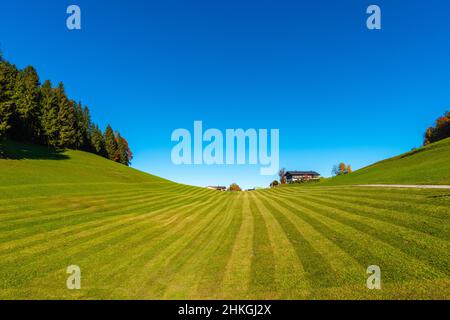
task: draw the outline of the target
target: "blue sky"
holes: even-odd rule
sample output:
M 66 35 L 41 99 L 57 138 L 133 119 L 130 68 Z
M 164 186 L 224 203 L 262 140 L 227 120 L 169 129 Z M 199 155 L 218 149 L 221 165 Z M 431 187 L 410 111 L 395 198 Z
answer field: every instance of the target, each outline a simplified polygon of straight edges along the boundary
M 198 185 L 226 185 L 235 181 L 245 187 L 266 186 L 274 177 L 260 176 L 258 166 L 174 166 L 170 160 L 172 131 L 178 128 L 192 129 L 194 120 L 202 120 L 205 128 L 217 128 L 223 130 L 230 128 L 275 128 L 280 130 L 280 165 L 291 170 L 315 170 L 326 176 L 330 175 L 333 164 L 344 161 L 356 169 L 420 145 L 424 130 L 450 106 L 450 3 L 444 0 L 398 1 L 326 1 L 170 0 L 151 1 L 87 0 L 58 1 L 0 0 L 0 43 L 5 57 L 20 67 L 30 64 L 36 66 L 42 81 L 49 78 L 55 85 L 62 80 L 70 97 L 90 106 L 94 120 L 104 128 L 108 122 L 128 139 L 135 155 L 133 167 L 180 182 Z M 80 5 L 82 12 L 82 31 L 69 31 L 66 27 L 66 8 L 71 4 Z M 371 4 L 380 5 L 382 12 L 382 31 L 371 31 L 366 28 L 366 8 Z

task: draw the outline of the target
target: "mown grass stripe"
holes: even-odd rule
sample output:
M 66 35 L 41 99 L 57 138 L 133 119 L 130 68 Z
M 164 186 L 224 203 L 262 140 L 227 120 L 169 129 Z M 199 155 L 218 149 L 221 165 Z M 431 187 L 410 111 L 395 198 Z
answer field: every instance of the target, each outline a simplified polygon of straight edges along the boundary
M 424 261 L 430 266 L 450 276 L 450 260 L 442 260 L 442 256 L 445 256 L 450 250 L 450 246 L 449 242 L 440 240 L 403 227 L 399 227 L 373 218 L 369 216 L 361 216 L 358 211 L 347 211 L 339 209 L 331 205 L 323 205 L 319 203 L 307 202 L 302 205 L 320 213 L 330 218 L 340 222 L 368 235 L 370 235 L 398 249 L 413 258 Z
M 351 196 L 344 196 L 331 194 L 325 195 L 318 195 L 312 194 L 306 196 L 312 198 L 326 200 L 328 199 L 335 200 L 339 203 L 341 202 L 344 204 L 352 203 L 353 205 L 373 209 L 374 213 L 383 212 L 394 212 L 388 219 L 392 219 L 398 216 L 408 221 L 421 219 L 422 223 L 425 219 L 426 222 L 435 224 L 436 225 L 442 225 L 442 222 L 449 220 L 450 216 L 448 212 L 448 208 L 435 206 L 427 203 L 421 204 L 411 204 L 405 200 L 396 202 L 393 202 L 389 199 L 380 199 L 374 200 Z
M 368 204 L 360 205 L 357 199 L 349 198 L 343 199 L 329 195 L 318 196 L 314 195 L 303 195 L 301 199 L 308 200 L 304 203 L 313 202 L 348 211 L 359 215 L 386 222 L 393 225 L 410 229 L 414 231 L 422 233 L 426 236 L 433 236 L 448 241 L 450 238 L 450 228 L 448 222 L 447 224 L 448 219 L 440 219 L 429 217 L 429 212 L 415 208 L 413 213 L 410 208 L 410 211 L 406 213 L 404 210 L 398 211 L 388 208 L 377 208 Z M 289 199 L 291 197 L 284 195 L 277 195 L 280 197 Z
M 165 210 L 161 209 L 160 212 L 163 216 L 172 216 L 172 218 L 151 228 L 143 226 L 142 228 L 134 228 L 130 233 L 126 235 L 126 242 L 120 241 L 116 241 L 111 245 L 105 246 L 94 253 L 97 258 L 93 260 L 91 255 L 86 255 L 74 258 L 81 265 L 85 271 L 85 280 L 86 290 L 91 291 L 90 283 L 93 282 L 102 284 L 96 288 L 104 290 L 110 285 L 114 288 L 124 284 L 124 281 L 118 278 L 118 275 L 126 276 L 129 281 L 128 275 L 130 272 L 134 274 L 133 270 L 140 258 L 135 252 L 141 252 L 144 248 L 148 253 L 149 249 L 161 249 L 158 245 L 161 239 L 170 239 L 174 241 L 178 238 L 176 233 L 186 225 L 186 221 L 194 212 L 198 210 L 198 206 L 193 206 L 189 204 L 181 208 L 177 208 L 170 210 Z M 64 269 L 60 270 L 55 270 L 55 274 L 46 277 L 50 279 L 64 274 Z M 126 254 L 131 259 L 123 259 L 122 255 L 117 256 L 118 250 L 122 251 L 125 250 Z M 146 224 L 154 224 L 155 221 L 150 221 L 147 219 L 142 222 Z M 180 223 L 179 227 L 173 227 L 173 223 Z M 211 205 L 218 205 L 215 200 Z M 42 279 L 46 283 L 49 279 Z M 111 269 L 111 264 L 115 267 Z
M 104 198 L 97 198 L 93 200 L 87 199 L 78 199 L 74 198 L 64 199 L 59 199 L 52 202 L 46 203 L 38 207 L 29 207 L 20 209 L 22 213 L 21 215 L 14 216 L 14 213 L 2 215 L 0 220 L 4 227 L 20 225 L 21 223 L 52 218 L 61 216 L 61 212 L 74 212 L 84 210 L 88 210 L 93 207 L 106 206 L 112 206 L 120 203 L 138 201 L 143 199 L 152 200 L 161 197 L 166 197 L 163 193 L 159 195 L 151 193 L 135 193 L 126 197 Z
M 261 202 L 269 209 L 271 213 L 277 220 L 280 225 L 283 229 L 287 237 L 292 244 L 299 260 L 302 265 L 307 277 L 309 286 L 314 287 L 329 287 L 337 285 L 337 277 L 332 267 L 326 259 L 316 250 L 309 243 L 298 230 L 294 223 L 284 216 L 284 214 L 273 205 L 268 202 L 268 201 L 261 198 Z
M 277 290 L 275 280 L 275 258 L 266 223 L 253 198 L 250 198 L 250 208 L 254 224 L 253 243 L 253 254 L 251 266 L 251 276 L 249 290 L 251 297 L 255 299 L 265 299 L 277 297 Z
M 206 232 L 199 234 L 189 247 L 184 252 L 180 252 L 183 256 L 183 263 L 178 268 L 179 271 L 175 272 L 171 279 L 164 284 L 160 284 L 160 289 L 163 294 L 160 296 L 163 298 L 167 295 L 172 296 L 175 298 L 184 296 L 190 299 L 200 299 L 203 293 L 199 288 L 201 285 L 202 276 L 207 268 L 214 264 L 214 265 L 220 261 L 211 257 L 219 247 L 223 244 L 224 237 L 230 230 L 228 229 L 232 226 L 234 218 L 230 213 L 230 209 L 236 205 L 236 198 L 232 194 L 233 198 L 228 198 L 226 204 L 215 219 L 208 228 Z M 220 286 L 220 282 L 216 282 L 215 285 L 216 288 Z M 200 247 L 202 250 L 194 250 L 195 247 Z M 215 293 L 211 292 L 213 298 Z M 220 278 L 220 274 L 215 275 Z M 211 279 L 203 279 L 207 281 Z
M 138 215 L 146 212 L 150 212 L 161 208 L 165 208 L 169 209 L 172 207 L 176 208 L 180 205 L 185 204 L 179 202 L 174 202 L 169 206 L 166 205 L 165 202 L 160 202 L 157 206 L 142 205 L 138 207 L 134 206 L 125 208 L 131 213 L 131 219 L 133 219 Z M 70 234 L 62 235 L 58 238 L 64 243 L 71 238 L 76 238 L 81 236 L 80 232 L 79 234 L 75 233 L 72 225 L 70 229 Z M 37 243 L 48 250 L 59 245 L 55 238 L 52 239 L 52 245 L 49 247 L 47 243 L 47 236 L 44 240 Z M 26 251 L 33 252 L 39 251 L 36 247 L 36 243 L 31 244 L 27 243 L 22 245 Z M 123 208 L 117 220 L 119 223 L 127 220 L 124 209 Z M 101 223 L 101 230 L 105 231 L 110 226 L 116 225 L 114 224 Z M 16 256 L 20 256 L 26 253 L 22 251 L 23 252 L 19 253 L 16 248 L 9 248 L 9 250 L 14 252 Z M 81 233 L 85 233 L 85 224 L 81 224 L 80 229 Z
M 226 219 L 221 213 L 230 203 L 222 200 L 219 205 L 212 208 L 207 211 L 201 210 L 205 217 L 200 222 L 191 222 L 195 224 L 195 228 L 188 229 L 179 237 L 175 239 L 169 239 L 169 243 L 165 242 L 161 244 L 168 247 L 158 253 L 152 252 L 150 258 L 140 270 L 144 270 L 142 276 L 147 278 L 144 282 L 143 288 L 151 287 L 151 290 L 142 290 L 142 288 L 136 292 L 136 295 L 147 298 L 163 298 L 166 294 L 172 290 L 171 284 L 183 284 L 174 280 L 180 274 L 182 279 L 188 272 L 182 271 L 197 252 L 197 248 L 202 247 L 203 244 L 209 242 L 209 238 Z
M 203 299 L 220 298 L 222 291 L 224 276 L 225 278 L 226 267 L 231 257 L 233 249 L 243 218 L 241 213 L 243 209 L 243 199 L 244 197 L 242 193 L 238 193 L 237 195 L 233 194 L 233 204 L 222 214 L 224 214 L 230 217 L 229 222 L 222 230 L 217 230 L 218 235 L 210 251 L 202 250 L 202 256 L 197 256 L 203 263 L 203 270 L 199 279 L 195 296 L 199 299 Z M 215 262 L 213 263 L 205 262 L 210 260 Z
M 435 219 L 427 216 L 425 212 L 413 215 L 393 210 L 388 208 L 384 209 L 375 208 L 369 205 L 362 205 L 357 202 L 350 199 L 347 201 L 332 197 L 322 197 L 308 196 L 304 198 L 313 202 L 340 209 L 345 211 L 349 211 L 360 216 L 371 218 L 375 220 L 380 221 L 399 227 L 405 228 L 422 234 L 422 236 L 431 237 L 446 241 L 450 241 L 450 227 L 445 219 Z
M 378 265 L 382 268 L 385 282 L 391 282 L 404 281 L 410 279 L 431 279 L 437 276 L 435 271 L 420 261 L 414 259 L 404 254 L 396 248 L 372 236 L 362 233 L 351 227 L 341 223 L 322 214 L 316 210 L 312 210 L 304 206 L 301 200 L 294 199 L 286 200 L 284 205 L 298 214 L 311 225 L 312 225 L 325 236 L 336 243 L 342 249 L 355 258 L 360 264 L 366 268 L 370 265 Z
M 197 293 L 197 287 L 201 275 L 204 269 L 206 264 L 210 263 L 209 256 L 219 244 L 218 240 L 227 229 L 232 220 L 232 216 L 227 213 L 234 204 L 235 200 L 228 199 L 224 207 L 220 210 L 219 214 L 201 234 L 198 234 L 188 247 L 183 252 L 179 252 L 178 257 L 173 259 L 174 262 L 183 261 L 178 266 L 178 271 L 173 274 L 170 280 L 163 284 L 158 284 L 162 293 L 161 298 L 165 298 L 166 296 L 170 296 L 176 299 L 183 297 L 190 299 L 198 298 Z M 200 251 L 194 248 L 202 248 Z
M 148 199 L 142 199 L 140 202 L 134 201 L 132 205 L 127 203 L 122 206 L 116 204 L 108 203 L 107 205 L 75 211 L 73 212 L 69 210 L 63 217 L 65 219 L 55 217 L 54 219 L 41 221 L 40 223 L 32 223 L 30 222 L 20 228 L 8 230 L 2 233 L 2 237 L 0 239 L 0 243 L 4 242 L 4 239 L 10 239 L 9 233 L 15 234 L 15 239 L 28 236 L 38 232 L 46 232 L 64 227 L 68 224 L 72 225 L 77 225 L 97 219 L 103 219 L 110 216 L 121 215 L 130 210 L 136 210 L 143 207 L 151 208 L 160 206 L 166 203 L 181 203 L 187 199 L 194 201 L 201 201 L 202 196 L 190 198 L 186 196 L 169 198 L 164 196 L 156 198 L 159 200 L 148 203 Z M 107 208 L 113 209 L 108 211 Z
M 308 277 L 298 256 L 294 245 L 290 240 L 286 232 L 279 223 L 274 213 L 269 208 L 265 206 L 261 198 L 252 193 L 251 197 L 254 198 L 256 205 L 263 216 L 268 230 L 269 238 L 273 248 L 275 271 L 275 282 L 279 298 L 292 299 L 296 297 L 307 296 L 311 287 Z
M 1 287 L 6 285 L 10 287 L 22 286 L 32 280 L 32 278 L 37 278 L 50 272 L 70 264 L 70 261 L 81 259 L 90 252 L 96 256 L 100 250 L 121 242 L 139 231 L 149 230 L 149 224 L 153 224 L 156 228 L 155 234 L 162 231 L 162 227 L 154 224 L 154 222 L 143 215 L 134 217 L 134 223 L 127 221 L 123 221 L 117 226 L 105 232 L 101 232 L 101 238 L 96 234 L 83 241 L 80 238 L 73 240 L 73 245 L 66 245 L 64 250 L 48 250 L 42 254 L 27 257 L 27 260 L 22 259 L 18 262 L 6 264 L 2 263 L 0 270 Z M 165 214 L 171 207 L 164 207 L 159 209 L 159 214 Z M 43 260 L 46 262 L 44 268 L 42 265 Z M 158 211 L 151 214 L 156 215 Z M 42 266 L 37 269 L 36 266 Z
M 159 191 L 144 189 L 139 189 L 125 192 L 109 194 L 100 196 L 98 195 L 94 196 L 70 197 L 66 197 L 52 196 L 48 197 L 43 201 L 21 202 L 20 207 L 11 208 L 18 210 L 20 213 L 12 213 L 8 215 L 4 213 L 0 215 L 0 221 L 5 221 L 5 218 L 12 217 L 17 217 L 21 215 L 25 215 L 28 217 L 31 210 L 38 210 L 41 217 L 48 211 L 53 213 L 57 210 L 57 206 L 61 205 L 65 206 L 71 203 L 78 205 L 85 206 L 93 202 L 95 203 L 100 201 L 105 202 L 117 202 L 121 200 L 130 200 L 138 199 L 142 196 L 147 196 L 151 197 L 162 196 L 168 197 L 172 195 L 165 191 Z M 207 194 L 209 190 L 195 190 L 190 193 L 175 194 L 175 196 L 186 196 L 191 197 L 195 195 L 198 196 Z
M 284 202 L 280 199 L 269 198 L 267 195 L 258 195 L 267 202 L 270 202 L 269 206 L 273 212 L 278 212 L 276 217 L 281 216 L 291 224 L 289 234 L 295 235 L 294 227 L 301 239 L 296 241 L 296 248 L 301 262 L 308 265 L 304 267 L 305 271 L 313 269 L 309 274 L 312 285 L 312 290 L 318 287 L 324 287 L 323 282 L 316 284 L 317 279 L 312 274 L 318 271 L 314 269 L 322 270 L 322 274 L 329 273 L 332 275 L 326 275 L 327 279 L 325 283 L 337 285 L 352 283 L 361 283 L 365 281 L 366 271 L 353 257 L 341 249 L 333 242 L 328 239 L 312 226 L 305 222 L 301 217 L 290 210 L 284 207 Z M 309 256 L 312 254 L 319 256 L 311 260 L 324 260 L 326 263 L 311 263 Z M 297 243 L 301 244 L 306 242 L 306 246 L 312 247 L 305 252 L 302 245 L 297 245 Z
M 448 206 L 450 205 L 450 196 L 447 190 L 410 189 L 377 189 L 375 193 L 373 188 L 359 188 L 351 187 L 335 187 L 326 189 L 322 187 L 303 188 L 299 187 L 282 188 L 276 190 L 277 194 L 291 196 L 299 196 L 303 195 L 318 196 L 322 196 L 348 197 L 358 201 L 366 201 L 382 209 L 387 206 L 401 210 L 407 213 L 409 208 L 419 208 L 428 213 L 428 215 L 437 218 L 449 218 Z M 298 189 L 304 189 L 302 192 Z

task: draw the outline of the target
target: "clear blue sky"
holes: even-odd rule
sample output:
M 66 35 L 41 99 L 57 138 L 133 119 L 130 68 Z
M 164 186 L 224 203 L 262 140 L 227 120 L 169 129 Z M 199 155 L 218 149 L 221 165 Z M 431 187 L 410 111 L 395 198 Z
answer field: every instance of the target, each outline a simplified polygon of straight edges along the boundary
M 280 165 L 291 170 L 315 170 L 326 176 L 330 175 L 332 165 L 341 161 L 352 164 L 355 169 L 421 145 L 424 130 L 450 106 L 450 3 L 445 0 L 348 1 L 180 0 L 141 1 L 105 0 L 39 0 L 0 0 L 0 43 L 6 58 L 21 67 L 31 64 L 36 67 L 42 80 L 49 79 L 55 84 L 63 80 L 69 96 L 90 106 L 94 120 L 104 127 L 108 122 L 126 136 L 135 154 L 133 167 L 180 182 L 199 185 L 226 185 L 235 181 L 246 187 L 266 186 L 274 177 L 259 176 L 259 166 L 173 166 L 170 157 L 172 131 L 177 128 L 192 128 L 194 120 L 202 120 L 206 128 L 280 128 Z M 70 31 L 65 27 L 66 9 L 69 4 L 78 4 L 82 11 L 82 31 Z M 382 10 L 382 31 L 369 31 L 366 27 L 366 8 L 371 4 L 378 4 Z

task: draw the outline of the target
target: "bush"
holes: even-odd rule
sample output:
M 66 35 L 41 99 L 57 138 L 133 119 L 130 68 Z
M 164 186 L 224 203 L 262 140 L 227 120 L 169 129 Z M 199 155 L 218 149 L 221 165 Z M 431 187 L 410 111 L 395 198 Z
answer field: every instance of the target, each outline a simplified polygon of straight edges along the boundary
M 295 184 L 312 183 L 316 183 L 321 181 L 323 179 L 303 179 L 299 180 L 292 181 L 288 184 Z
M 232 183 L 229 187 L 228 191 L 232 191 L 237 192 L 243 191 L 242 190 L 238 184 L 234 183 Z
M 443 116 L 437 119 L 434 127 L 429 127 L 426 132 L 425 134 L 424 141 L 424 145 L 425 145 L 450 137 L 450 111 L 447 111 Z

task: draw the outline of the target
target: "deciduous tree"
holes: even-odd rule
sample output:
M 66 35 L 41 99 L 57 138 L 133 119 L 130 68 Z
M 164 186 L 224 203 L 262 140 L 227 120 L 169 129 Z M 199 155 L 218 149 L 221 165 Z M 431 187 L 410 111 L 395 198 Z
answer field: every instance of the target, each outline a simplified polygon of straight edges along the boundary
M 242 191 L 239 185 L 235 183 L 232 183 L 229 188 L 228 190 L 231 191 Z
M 286 172 L 285 168 L 283 168 L 279 170 L 279 175 L 281 184 L 286 184 Z
M 434 127 L 429 127 L 426 132 L 425 134 L 424 141 L 424 145 L 425 145 L 450 137 L 450 111 L 447 111 L 443 116 L 437 119 Z
M 339 169 L 339 175 L 345 174 L 347 172 L 347 168 L 345 164 L 346 163 L 343 163 L 341 162 L 338 167 Z

